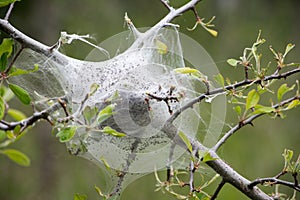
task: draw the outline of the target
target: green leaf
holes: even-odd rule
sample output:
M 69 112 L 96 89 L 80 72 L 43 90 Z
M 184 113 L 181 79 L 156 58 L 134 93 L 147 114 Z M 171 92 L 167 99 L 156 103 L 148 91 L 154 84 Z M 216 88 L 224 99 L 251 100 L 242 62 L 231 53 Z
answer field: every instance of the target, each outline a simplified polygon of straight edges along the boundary
M 293 151 L 288 149 L 285 149 L 282 155 L 284 157 L 285 163 L 284 170 L 288 171 L 292 170 L 291 167 L 291 160 L 293 156 Z
M 123 137 L 127 135 L 123 133 L 121 133 L 115 130 L 108 126 L 107 126 L 103 128 L 102 131 L 104 133 L 115 136 L 116 137 Z
M 187 148 L 189 151 L 190 152 L 192 152 L 193 151 L 192 146 L 189 140 L 185 134 L 181 131 L 179 131 L 178 135 L 182 140 L 185 144 Z
M 28 92 L 21 87 L 14 84 L 9 83 L 8 85 L 11 90 L 21 102 L 27 105 L 30 104 L 31 100 L 31 99 Z
M 94 83 L 90 86 L 90 89 L 89 96 L 91 96 L 98 90 L 100 86 L 98 84 Z
M 11 101 L 10 100 L 15 96 L 11 90 L 6 87 L 2 86 L 0 88 L 0 97 L 1 95 L 5 102 Z
M 10 57 L 11 54 L 13 50 L 13 39 L 9 38 L 4 38 L 0 46 L 0 53 L 1 57 L 4 53 L 8 53 L 7 56 L 7 58 Z M 0 2 L 0 8 L 1 6 L 1 0 Z
M 258 114 L 271 113 L 276 111 L 276 109 L 272 107 L 269 107 L 260 105 L 256 105 L 255 107 L 255 111 L 251 114 Z
M 260 96 L 259 95 L 255 89 L 254 89 L 250 91 L 247 96 L 246 101 L 246 110 L 250 110 L 249 109 L 254 107 L 255 106 L 256 106 L 259 101 Z
M 2 130 L 0 130 L 0 142 L 4 140 L 6 137 L 6 132 Z
M 294 172 L 299 173 L 300 171 L 300 155 L 299 153 L 297 161 L 295 163 Z
M 232 59 L 228 59 L 227 62 L 228 64 L 234 67 L 238 67 L 236 66 L 241 62 L 238 60 L 234 59 L 230 58 Z
M 294 86 L 288 87 L 286 83 L 284 84 L 282 84 L 279 88 L 277 92 L 277 97 L 279 101 L 281 101 L 284 94 L 294 89 L 295 85 L 296 84 L 292 85 Z
M 110 104 L 100 111 L 97 117 L 97 121 L 101 124 L 102 123 L 112 116 L 114 114 L 113 111 L 116 105 L 117 104 Z
M 293 44 L 289 43 L 286 47 L 285 52 L 283 56 L 284 59 L 288 53 L 295 47 L 295 44 Z
M 59 137 L 59 141 L 63 143 L 66 142 L 70 141 L 72 139 L 76 132 L 77 128 L 76 126 L 70 126 L 65 128 L 64 128 L 56 134 L 56 137 Z
M 240 106 L 236 106 L 235 108 L 234 106 L 234 110 L 238 113 L 236 114 L 241 115 L 242 110 Z
M 18 110 L 14 109 L 12 109 L 10 108 L 7 112 L 7 114 L 11 116 L 13 118 L 18 121 L 21 121 L 27 118 L 25 114 L 22 112 Z
M 213 36 L 216 37 L 218 36 L 218 32 L 215 30 L 208 28 L 206 26 L 204 27 L 206 30 L 207 31 Z
M 104 197 L 106 196 L 102 193 L 102 192 L 100 188 L 98 186 L 94 186 L 95 189 L 99 196 Z M 105 197 L 105 199 L 106 199 L 106 198 Z
M 21 127 L 22 126 L 18 125 L 14 128 L 13 133 L 15 136 L 19 136 L 20 135 Z
M 297 100 L 294 100 L 288 104 L 288 107 L 287 105 L 286 110 L 289 110 L 299 105 L 300 105 L 300 100 L 299 99 L 295 99 Z
M 14 131 L 7 131 L 6 134 L 8 139 L 12 140 L 16 139 L 16 137 L 13 132 Z
M 102 157 L 101 156 L 100 161 L 102 161 L 102 162 L 106 168 L 107 169 L 109 170 L 111 167 L 110 166 L 104 157 Z
M 21 166 L 22 166 L 26 167 L 30 165 L 30 159 L 23 153 L 17 150 L 13 149 L 6 149 L 2 151 L 0 151 L 0 153 L 1 153 L 7 156 L 8 158 Z
M 0 120 L 2 120 L 5 114 L 5 110 L 6 110 L 5 106 L 5 102 L 1 96 L 0 99 Z
M 196 69 L 188 67 L 184 67 L 182 68 L 177 68 L 173 70 L 176 72 L 182 74 L 199 74 L 200 72 Z
M 14 2 L 19 1 L 21 0 L 0 0 L 0 7 L 3 7 L 8 5 Z
M 156 38 L 155 43 L 158 53 L 163 55 L 168 53 L 168 48 L 166 44 L 161 41 L 157 39 Z
M 24 70 L 16 67 L 12 67 L 12 68 L 9 73 L 10 78 L 11 77 L 14 76 L 23 75 L 35 72 L 39 70 L 39 68 L 37 64 L 35 64 L 33 69 L 29 70 Z
M 93 118 L 95 117 L 98 112 L 98 109 L 95 107 L 86 106 L 84 109 L 83 114 L 84 118 L 89 124 L 91 123 Z
M 207 152 L 209 151 L 205 152 L 202 158 L 202 162 L 205 162 L 203 163 L 210 161 L 216 160 L 218 158 L 213 158 L 209 152 Z
M 218 83 L 219 84 L 224 88 L 225 87 L 225 83 L 224 78 L 220 73 L 216 75 L 215 74 L 214 78 Z
M 87 195 L 81 194 L 76 193 L 74 196 L 74 200 L 86 200 L 87 199 Z
M 119 97 L 119 92 L 116 90 L 113 95 L 105 100 L 105 103 L 110 103 L 117 100 Z
M 2 54 L 0 60 L 0 71 L 3 72 L 4 72 L 7 67 L 8 57 L 8 52 L 6 52 Z

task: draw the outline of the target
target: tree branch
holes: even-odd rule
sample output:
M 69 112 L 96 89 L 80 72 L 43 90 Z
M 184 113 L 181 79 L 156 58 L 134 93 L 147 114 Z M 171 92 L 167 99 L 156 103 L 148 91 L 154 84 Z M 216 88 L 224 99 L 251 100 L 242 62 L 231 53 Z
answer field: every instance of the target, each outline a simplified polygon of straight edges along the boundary
M 223 178 L 222 181 L 221 181 L 213 195 L 211 196 L 210 200 L 215 200 L 217 197 L 219 193 L 225 184 L 226 183 Z
M 19 42 L 24 48 L 29 48 L 48 57 L 52 57 L 52 58 L 60 63 L 66 63 L 67 61 L 66 57 L 65 55 L 50 47 L 37 41 L 26 35 L 20 31 L 10 24 L 7 20 L 1 19 L 0 20 L 0 30 L 4 31 L 7 34 L 12 38 Z
M 184 111 L 188 109 L 193 107 L 193 105 L 201 101 L 210 95 L 220 94 L 225 92 L 229 90 L 235 89 L 243 86 L 255 84 L 259 84 L 262 82 L 271 80 L 276 79 L 280 79 L 284 78 L 284 79 L 294 74 L 299 73 L 300 73 L 300 67 L 297 68 L 281 74 L 273 74 L 262 79 L 249 80 L 245 80 L 238 82 L 234 84 L 228 85 L 223 88 L 218 88 L 214 90 L 209 91 L 191 100 L 183 106 L 181 107 L 173 113 L 173 114 L 167 121 L 167 123 L 171 123 Z
M 263 184 L 267 183 L 271 185 L 278 184 L 286 186 L 291 188 L 299 192 L 300 192 L 300 186 L 299 184 L 295 184 L 295 183 L 282 180 L 272 177 L 268 177 L 270 178 L 261 178 L 257 179 L 250 183 L 248 187 L 251 188 L 252 188 L 257 185 L 259 184 Z
M 245 126 L 249 124 L 253 124 L 252 123 L 255 119 L 264 115 L 268 113 L 260 113 L 262 114 L 257 114 L 253 115 L 250 117 L 240 122 L 227 132 L 217 143 L 212 149 L 213 151 L 217 151 L 229 138 L 230 137 L 237 131 L 244 126 Z M 285 105 L 293 101 L 293 100 L 300 99 L 300 96 L 296 96 L 294 97 L 293 97 L 273 106 L 272 107 L 276 109 L 277 108 Z
M 29 117 L 28 118 L 18 122 L 8 122 L 1 120 L 0 123 L 0 130 L 4 130 L 5 131 L 10 130 L 14 130 L 15 127 L 20 126 L 21 128 L 21 130 L 23 130 L 28 127 L 32 125 L 38 121 L 42 119 L 48 120 L 49 115 L 63 107 L 61 107 L 61 102 L 57 102 L 50 107 L 40 112 L 37 112 L 33 113 L 33 115 Z M 61 101 L 66 101 L 66 99 L 61 99 Z
M 258 179 L 261 181 L 252 183 L 237 172 L 221 159 L 215 152 L 231 135 L 241 127 L 235 129 L 233 127 L 232 133 L 228 133 L 222 138 L 214 149 L 210 151 L 198 141 L 191 140 L 191 143 L 195 149 L 199 149 L 209 151 L 212 157 L 216 159 L 206 162 L 213 170 L 222 176 L 223 180 L 215 193 L 216 195 L 225 183 L 229 183 L 252 199 L 267 200 L 273 199 L 255 186 L 265 179 Z M 175 112 L 167 121 L 163 129 L 163 130 L 169 138 L 177 140 L 177 144 L 182 143 L 182 141 L 177 135 L 177 130 L 172 123 L 179 115 L 187 109 L 193 107 L 193 105 L 203 100 L 206 96 L 220 94 L 232 89 L 251 84 L 258 84 L 264 81 L 285 78 L 300 72 L 300 68 L 299 67 L 285 73 L 268 76 L 262 79 L 246 80 L 233 84 L 229 85 L 224 88 L 219 88 L 205 93 L 193 99 Z M 11 25 L 6 19 L 0 19 L 0 29 L 5 32 L 17 41 L 20 42 L 23 47 L 29 48 L 48 57 L 53 57 L 56 61 L 64 63 L 67 62 L 66 56 L 60 53 L 56 50 L 33 39 L 24 34 Z M 34 113 L 32 116 L 19 122 L 13 122 L 9 123 L 4 121 L 0 121 L 0 130 L 11 130 L 19 125 L 23 128 L 31 125 L 41 119 L 48 119 L 50 113 L 61 108 L 61 104 L 58 102 L 43 111 Z M 168 24 L 174 19 L 189 10 L 193 9 L 202 0 L 192 0 L 177 9 L 168 9 L 171 11 L 162 19 L 147 32 L 150 34 L 155 30 Z M 249 122 L 248 123 L 244 121 L 245 125 L 262 115 L 262 114 L 248 118 Z M 283 181 L 278 184 L 288 184 Z
M 226 163 L 213 151 L 210 151 L 211 156 L 217 159 L 205 163 L 209 166 L 223 178 L 223 181 L 232 185 L 250 198 L 254 200 L 272 200 L 272 198 L 263 192 L 263 191 L 256 187 L 251 188 L 247 187 L 251 182 L 242 176 Z M 196 142 L 198 147 L 202 147 L 203 146 L 200 142 Z

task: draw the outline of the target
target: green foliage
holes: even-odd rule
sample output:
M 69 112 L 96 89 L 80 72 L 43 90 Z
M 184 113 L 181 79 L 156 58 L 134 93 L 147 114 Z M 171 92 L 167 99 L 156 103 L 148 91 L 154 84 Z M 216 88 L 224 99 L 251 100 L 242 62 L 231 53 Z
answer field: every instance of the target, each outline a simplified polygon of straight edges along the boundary
M 254 89 L 250 91 L 247 96 L 246 101 L 246 111 L 252 108 L 257 105 L 257 104 L 259 101 L 260 97 L 256 90 Z
M 185 134 L 181 131 L 179 131 L 178 135 L 182 140 L 185 144 L 189 152 L 192 152 L 193 151 L 192 147 L 192 143 L 191 145 L 190 141 Z
M 217 82 L 219 85 L 220 83 L 220 85 L 223 89 L 225 86 L 225 81 L 223 76 L 219 73 L 220 74 L 215 75 L 214 78 Z
M 6 137 L 6 132 L 1 130 L 0 131 L 0 142 L 2 142 Z
M 284 84 L 282 84 L 279 88 L 277 92 L 277 97 L 278 101 L 282 101 L 282 99 L 283 95 L 290 91 L 291 91 L 295 88 L 295 84 L 290 87 L 288 87 L 286 83 Z
M 26 119 L 26 115 L 22 112 L 19 110 L 10 108 L 9 110 L 8 108 L 7 114 L 9 115 L 14 119 L 18 121 L 22 121 L 22 120 Z
M 231 58 L 232 59 L 228 59 L 227 62 L 228 64 L 234 67 L 237 67 L 239 63 L 240 65 L 241 61 Z
M 39 68 L 37 64 L 35 64 L 33 69 L 29 70 L 26 70 L 15 67 L 12 67 L 9 73 L 9 77 L 15 76 L 24 75 L 35 72 L 39 70 Z
M 77 192 L 74 196 L 74 200 L 87 200 L 87 196 L 83 194 L 79 194 Z
M 103 133 L 111 135 L 117 137 L 123 137 L 127 135 L 125 133 L 121 133 L 112 128 L 108 126 L 105 126 L 102 130 Z
M 156 170 L 154 173 L 156 181 L 156 187 L 155 192 L 161 191 L 162 193 L 166 193 L 171 195 L 172 196 L 176 199 L 183 200 L 209 200 L 211 196 L 204 191 L 204 189 L 208 188 L 211 184 L 218 180 L 220 176 L 221 175 L 217 174 L 207 181 L 206 182 L 203 178 L 199 186 L 195 186 L 195 191 L 191 192 L 186 195 L 181 194 L 177 191 L 181 189 L 185 186 L 188 186 L 184 180 L 185 175 L 189 175 L 187 171 L 182 171 L 174 170 L 174 175 L 171 181 L 161 181 L 158 174 Z
M 109 195 L 107 195 L 103 194 L 100 188 L 101 187 L 95 186 L 94 187 L 98 195 L 104 200 L 105 200 L 109 198 Z
M 0 120 L 3 119 L 3 118 L 5 114 L 5 103 L 2 97 L 0 97 Z
M 100 86 L 98 84 L 94 83 L 90 86 L 90 89 L 89 96 L 91 96 L 98 90 Z
M 13 149 L 4 149 L 6 150 L 1 150 L 0 153 L 7 156 L 8 158 L 21 166 L 28 167 L 30 164 L 30 159 L 23 153 L 17 150 Z
M 188 28 L 189 31 L 192 31 L 196 29 L 198 25 L 200 25 L 208 32 L 212 35 L 212 36 L 217 37 L 218 33 L 216 30 L 215 30 L 211 28 L 215 26 L 215 25 L 211 23 L 214 21 L 215 17 L 214 15 L 208 22 L 204 22 L 204 18 L 202 19 L 198 16 L 197 15 L 197 20 L 193 28 L 190 29 Z
M 63 128 L 61 128 L 63 129 L 59 131 L 56 135 L 56 137 L 58 137 L 60 142 L 64 143 L 70 141 L 74 136 L 78 127 L 76 126 L 68 126 Z
M 164 55 L 168 53 L 168 48 L 166 44 L 161 41 L 157 39 L 156 38 L 155 43 L 158 53 Z
M 87 124 L 91 124 L 93 120 L 93 118 L 97 115 L 98 111 L 99 110 L 95 107 L 86 106 L 83 111 L 83 115 L 85 120 L 86 120 Z
M 107 120 L 109 118 L 114 114 L 113 111 L 116 105 L 117 104 L 110 104 L 100 111 L 97 117 L 97 122 L 100 124 Z
M 216 158 L 212 157 L 210 153 L 209 152 L 208 150 L 206 153 L 205 151 L 202 157 L 202 162 L 205 163 L 211 161 L 216 160 Z
M 272 113 L 276 111 L 276 109 L 270 106 L 268 106 L 256 105 L 255 108 L 254 112 L 251 114 L 263 114 Z
M 22 1 L 20 0 L 0 0 L 0 7 L 3 7 L 8 5 L 12 3 L 18 1 Z
M 11 56 L 13 49 L 13 43 L 14 45 L 13 39 L 9 38 L 4 38 L 2 41 L 1 45 L 0 43 L 0 50 L 1 60 L 2 62 L 2 57 L 5 53 L 6 54 L 5 58 L 7 59 L 8 58 Z M 3 71 L 5 70 L 2 70 L 2 67 L 1 69 L 1 71 Z M 5 62 L 7 62 L 6 60 Z M 2 64 L 0 65 L 2 66 Z
M 8 85 L 11 90 L 20 101 L 26 105 L 30 104 L 31 102 L 31 98 L 29 94 L 26 90 L 19 86 L 14 84 L 9 83 Z
M 282 155 L 284 158 L 284 165 L 283 172 L 288 172 L 296 175 L 300 173 L 300 154 L 299 154 L 297 159 L 296 161 L 292 161 L 293 155 L 293 151 L 288 149 L 285 149 Z

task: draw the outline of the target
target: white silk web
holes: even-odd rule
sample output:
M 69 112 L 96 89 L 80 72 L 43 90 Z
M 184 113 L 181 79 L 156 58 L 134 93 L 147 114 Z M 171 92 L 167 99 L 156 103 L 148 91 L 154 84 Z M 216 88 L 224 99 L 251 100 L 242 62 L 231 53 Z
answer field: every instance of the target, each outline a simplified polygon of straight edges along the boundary
M 201 92 L 201 86 L 194 85 L 194 81 L 188 75 L 177 73 L 173 69 L 185 67 L 184 57 L 177 27 L 152 29 L 140 34 L 134 28 L 130 34 L 124 33 L 104 42 L 104 47 L 109 43 L 111 49 L 105 47 L 114 57 L 108 60 L 98 61 L 103 60 L 100 55 L 93 51 L 87 58 L 95 61 L 82 61 L 65 56 L 63 60 L 58 60 L 54 57 L 47 57 L 31 50 L 27 49 L 22 52 L 16 63 L 18 67 L 29 68 L 35 64 L 39 64 L 39 71 L 10 80 L 25 87 L 35 100 L 37 109 L 47 109 L 54 101 L 61 97 L 66 97 L 68 101 L 67 108 L 74 120 L 70 121 L 68 125 L 77 127 L 75 136 L 66 144 L 71 153 L 84 157 L 96 163 L 106 171 L 110 180 L 112 180 L 112 187 L 107 189 L 109 193 L 119 193 L 132 180 L 143 174 L 164 168 L 169 163 L 179 168 L 186 167 L 189 159 L 184 148 L 177 146 L 173 147 L 173 139 L 161 130 L 166 121 L 174 111 L 178 109 Z M 185 110 L 174 122 L 177 129 L 193 139 L 202 127 L 202 133 L 209 129 L 209 120 L 204 119 L 199 112 L 199 107 L 195 105 L 192 109 Z M 108 106 L 114 106 L 113 115 L 100 123 L 97 117 L 98 113 Z M 123 137 L 118 137 L 101 131 L 107 126 L 121 133 L 127 134 Z M 95 84 L 99 86 L 98 90 L 92 95 L 87 98 L 91 86 Z M 52 114 L 53 119 L 62 118 L 64 114 L 63 109 Z M 125 45 L 115 48 L 113 44 L 128 44 L 128 49 Z M 86 113 L 90 114 L 95 111 L 94 115 L 87 120 Z M 170 159 L 171 150 L 174 156 Z

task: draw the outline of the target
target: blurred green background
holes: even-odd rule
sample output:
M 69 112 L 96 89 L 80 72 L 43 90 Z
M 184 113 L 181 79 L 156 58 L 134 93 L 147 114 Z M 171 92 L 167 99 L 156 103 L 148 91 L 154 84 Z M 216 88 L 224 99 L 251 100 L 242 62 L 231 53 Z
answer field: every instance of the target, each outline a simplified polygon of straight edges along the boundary
M 299 19 L 300 1 L 296 0 L 205 0 L 198 5 L 199 15 L 208 19 L 216 15 L 215 25 L 219 33 L 218 37 L 214 38 L 202 29 L 198 28 L 192 32 L 188 32 L 186 28 L 194 26 L 195 20 L 193 15 L 190 11 L 174 21 L 181 25 L 180 31 L 198 41 L 211 55 L 226 78 L 242 80 L 242 70 L 235 70 L 226 65 L 226 59 L 233 57 L 238 58 L 245 47 L 250 46 L 257 36 L 258 31 L 262 29 L 262 36 L 267 39 L 267 44 L 263 47 L 264 63 L 273 57 L 267 48 L 271 44 L 277 50 L 283 51 L 287 43 L 291 42 L 296 44 L 296 48 L 290 54 L 288 58 L 292 61 L 300 62 L 300 23 Z M 22 139 L 12 146 L 31 156 L 32 165 L 27 168 L 20 167 L 0 155 L 0 200 L 72 200 L 74 193 L 88 194 L 89 199 L 98 199 L 93 185 L 102 185 L 102 175 L 97 166 L 83 159 L 69 155 L 64 145 L 59 143 L 57 139 L 51 133 L 51 127 L 46 123 L 39 123 Z M 28 35 L 48 45 L 52 45 L 58 40 L 61 31 L 80 34 L 91 34 L 100 42 L 111 36 L 127 29 L 124 25 L 123 17 L 125 12 L 128 12 L 129 16 L 138 28 L 152 26 L 168 12 L 159 0 L 91 0 L 87 1 L 77 0 L 24 0 L 16 4 L 10 19 L 11 23 Z M 242 129 L 227 142 L 221 150 L 221 156 L 234 168 L 243 175 L 250 179 L 261 177 L 273 176 L 282 169 L 283 161 L 281 154 L 285 148 L 291 148 L 297 156 L 300 152 L 300 137 L 299 108 L 287 113 L 287 118 L 283 120 L 264 117 L 254 122 L 254 127 L 249 126 Z M 150 174 L 130 185 L 125 191 L 122 199 L 174 199 L 170 196 L 163 195 L 159 192 L 154 193 L 155 185 L 154 175 Z M 64 52 L 68 55 L 78 58 L 84 58 L 91 49 L 83 44 L 75 41 L 74 45 L 64 47 Z M 248 199 L 244 195 L 230 186 L 225 186 L 218 199 Z M 236 123 L 237 119 L 232 113 L 232 109 L 228 106 L 228 119 Z M 171 4 L 175 6 L 181 5 L 188 0 L 171 0 Z M 293 83 L 300 75 L 292 77 L 288 82 Z M 0 11 L 3 17 L 5 8 Z M 20 106 L 16 100 L 16 107 Z M 291 190 L 284 190 L 290 194 Z M 30 115 L 30 109 L 26 112 Z

